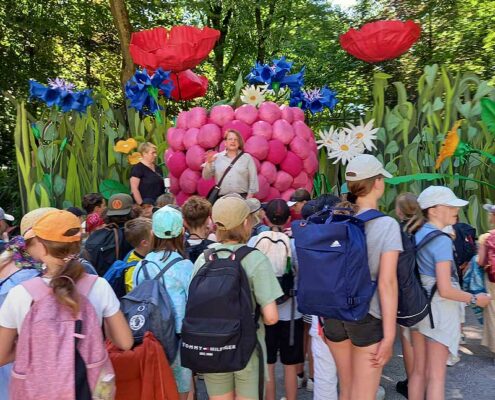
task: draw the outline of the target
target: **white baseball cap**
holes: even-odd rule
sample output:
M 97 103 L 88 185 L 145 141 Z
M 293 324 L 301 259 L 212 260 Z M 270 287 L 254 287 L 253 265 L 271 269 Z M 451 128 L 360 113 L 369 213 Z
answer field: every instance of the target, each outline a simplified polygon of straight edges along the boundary
M 495 213 L 495 205 L 493 204 L 484 204 L 483 207 L 483 209 L 490 213 Z
M 417 200 L 419 204 L 421 209 L 428 209 L 428 208 L 440 205 L 455 207 L 463 207 L 470 203 L 465 200 L 460 199 L 456 196 L 452 190 L 444 186 L 430 186 L 422 191 Z
M 5 213 L 5 211 L 0 206 L 0 220 L 5 220 L 11 222 L 15 220 L 15 219 L 12 215 Z
M 381 162 L 377 158 L 372 155 L 368 154 L 362 154 L 357 156 L 350 160 L 346 168 L 346 173 L 345 173 L 347 181 L 359 181 L 379 175 L 382 175 L 387 178 L 391 178 L 392 176 L 389 172 L 385 170 Z

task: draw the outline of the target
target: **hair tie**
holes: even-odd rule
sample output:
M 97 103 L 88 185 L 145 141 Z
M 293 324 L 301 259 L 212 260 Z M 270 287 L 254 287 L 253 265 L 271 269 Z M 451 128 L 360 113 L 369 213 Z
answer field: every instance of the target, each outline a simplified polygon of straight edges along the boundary
M 67 263 L 71 261 L 75 260 L 79 258 L 79 255 L 77 254 L 72 254 L 68 256 L 64 258 L 63 257 L 63 261 L 65 261 Z

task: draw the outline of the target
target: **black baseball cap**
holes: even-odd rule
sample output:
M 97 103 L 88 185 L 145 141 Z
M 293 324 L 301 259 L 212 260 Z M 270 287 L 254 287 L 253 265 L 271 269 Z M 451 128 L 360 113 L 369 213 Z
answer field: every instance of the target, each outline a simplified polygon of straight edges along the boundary
M 286 202 L 282 199 L 274 199 L 267 204 L 265 208 L 265 213 L 266 217 L 271 223 L 275 225 L 280 226 L 284 225 L 288 220 L 290 216 L 290 209 Z
M 298 202 L 306 201 L 310 201 L 311 199 L 311 195 L 307 190 L 303 188 L 298 188 L 293 194 L 290 198 L 290 199 L 287 203 L 287 204 L 290 208 Z

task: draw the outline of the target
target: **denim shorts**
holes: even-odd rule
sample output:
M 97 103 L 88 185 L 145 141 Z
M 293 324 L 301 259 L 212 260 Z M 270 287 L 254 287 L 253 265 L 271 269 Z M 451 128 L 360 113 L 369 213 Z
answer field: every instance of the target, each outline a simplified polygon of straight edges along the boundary
M 333 319 L 326 319 L 324 325 L 324 332 L 327 339 L 333 342 L 341 342 L 349 339 L 354 346 L 361 347 L 366 347 L 380 342 L 383 338 L 383 332 L 382 321 L 368 313 L 364 318 L 358 321 L 344 321 Z

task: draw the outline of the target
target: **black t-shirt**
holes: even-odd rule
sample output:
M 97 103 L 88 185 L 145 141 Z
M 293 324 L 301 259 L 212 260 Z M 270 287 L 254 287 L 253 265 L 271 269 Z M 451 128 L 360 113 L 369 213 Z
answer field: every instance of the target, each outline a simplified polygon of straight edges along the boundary
M 141 162 L 132 167 L 131 173 L 131 177 L 135 177 L 141 179 L 138 188 L 142 199 L 150 198 L 151 199 L 156 200 L 160 195 L 164 193 L 164 183 L 162 171 L 156 166 L 155 172 Z

